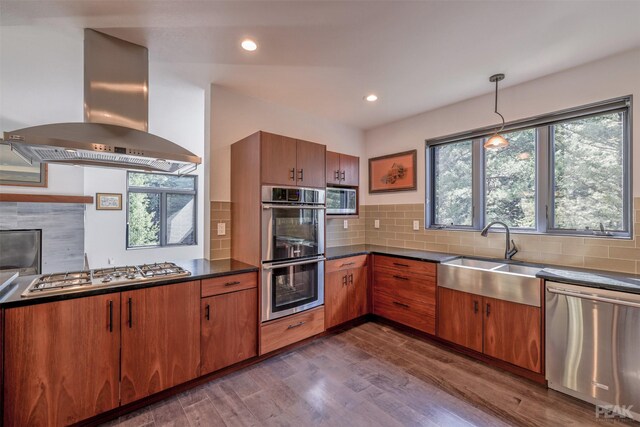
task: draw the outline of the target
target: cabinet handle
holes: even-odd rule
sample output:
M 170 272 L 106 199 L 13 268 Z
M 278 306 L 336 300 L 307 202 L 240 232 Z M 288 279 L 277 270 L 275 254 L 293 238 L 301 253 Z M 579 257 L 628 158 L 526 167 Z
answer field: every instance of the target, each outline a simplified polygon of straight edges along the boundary
M 394 262 L 393 265 L 401 267 L 409 267 L 409 265 L 407 264 L 405 264 Z
M 490 305 L 488 302 L 486 305 L 486 315 L 489 316 L 490 314 Z
M 402 280 L 408 281 L 410 279 L 407 277 L 402 276 L 394 275 L 392 277 L 397 279 Z
M 109 332 L 113 332 L 113 301 L 111 300 L 109 300 L 108 305 L 109 314 L 109 318 L 108 322 L 109 322 L 108 326 L 109 328 Z
M 395 301 L 393 301 L 393 305 L 394 304 L 398 306 L 400 306 L 404 308 L 409 308 L 410 306 L 406 304 Z
M 354 281 L 353 274 L 350 274 L 349 276 L 350 284 L 352 284 L 353 286 Z
M 303 173 L 304 173 L 303 169 L 300 169 L 299 172 L 299 181 L 303 181 L 303 175 L 304 177 Z
M 334 180 L 340 181 L 340 172 L 341 171 L 338 170 L 334 171 Z
M 345 176 L 346 175 L 344 169 L 341 173 L 341 180 L 344 181 L 346 179 Z
M 228 282 L 224 284 L 225 287 L 238 285 L 238 284 L 242 283 L 239 281 L 235 281 L 231 282 Z
M 290 180 L 295 181 L 295 168 L 292 168 L 288 171 L 290 172 L 290 177 L 289 175 Z
M 342 278 L 342 282 L 343 286 L 346 286 L 347 284 L 347 275 L 344 275 Z
M 128 298 L 128 318 L 129 328 L 132 328 L 132 298 Z
M 301 326 L 307 322 L 304 321 L 302 321 L 296 324 L 290 325 L 287 328 L 287 330 L 293 329 Z
M 210 306 L 208 303 L 205 308 L 205 317 L 207 321 L 210 320 Z
M 478 301 L 474 301 L 474 313 L 476 313 L 477 314 L 479 310 L 479 306 Z
M 341 266 L 341 267 L 350 266 L 355 264 L 355 262 L 349 262 L 347 263 L 343 263 Z

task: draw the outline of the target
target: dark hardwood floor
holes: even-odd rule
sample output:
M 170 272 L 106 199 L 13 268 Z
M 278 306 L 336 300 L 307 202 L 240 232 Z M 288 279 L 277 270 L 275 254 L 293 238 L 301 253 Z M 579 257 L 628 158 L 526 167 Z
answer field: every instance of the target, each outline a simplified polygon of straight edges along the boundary
M 526 426 L 569 426 L 604 425 L 596 420 L 594 407 L 505 372 L 500 371 L 406 334 L 386 325 L 370 322 L 338 334 L 326 337 L 120 418 L 108 424 L 122 426 L 255 426 L 259 425 L 292 426 L 324 425 L 329 426 Z

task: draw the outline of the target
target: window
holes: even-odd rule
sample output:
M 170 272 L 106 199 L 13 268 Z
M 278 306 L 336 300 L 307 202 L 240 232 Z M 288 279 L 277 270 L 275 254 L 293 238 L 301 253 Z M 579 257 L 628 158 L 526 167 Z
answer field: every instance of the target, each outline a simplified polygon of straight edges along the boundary
M 180 176 L 135 172 L 128 172 L 127 248 L 185 245 L 196 245 L 196 224 L 197 176 Z
M 508 124 L 502 134 L 510 142 L 507 147 L 498 150 L 484 149 L 482 144 L 496 129 L 489 128 L 427 141 L 427 196 L 426 223 L 430 227 L 439 228 L 446 227 L 479 230 L 492 221 L 502 221 L 514 229 L 528 232 L 627 237 L 631 236 L 631 172 L 629 111 L 632 98 L 627 97 Z

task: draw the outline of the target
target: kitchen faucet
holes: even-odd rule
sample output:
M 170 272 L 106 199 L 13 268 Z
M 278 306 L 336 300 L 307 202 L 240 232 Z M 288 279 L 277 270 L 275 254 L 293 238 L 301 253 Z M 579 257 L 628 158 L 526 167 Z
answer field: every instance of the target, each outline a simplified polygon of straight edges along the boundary
M 510 232 L 509 228 L 505 223 L 498 221 L 494 221 L 485 226 L 481 232 L 481 236 L 487 237 L 490 228 L 494 225 L 500 225 L 504 227 L 506 231 L 506 238 L 505 253 L 504 258 L 509 261 L 518 251 L 514 241 L 510 239 Z

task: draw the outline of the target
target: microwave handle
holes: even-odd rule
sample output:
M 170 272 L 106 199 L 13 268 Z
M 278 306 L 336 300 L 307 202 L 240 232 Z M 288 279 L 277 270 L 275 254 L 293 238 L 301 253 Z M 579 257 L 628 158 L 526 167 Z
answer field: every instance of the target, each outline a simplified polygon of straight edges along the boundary
M 325 206 L 321 205 L 317 206 L 313 205 L 287 205 L 267 204 L 263 204 L 262 207 L 263 210 L 274 209 L 272 208 L 283 209 L 303 209 L 324 210 Z
M 263 264 L 262 268 L 266 270 L 271 270 L 277 268 L 295 266 L 315 263 L 319 263 L 325 261 L 325 257 L 319 257 L 321 258 L 316 258 L 309 260 L 301 261 L 297 261 L 279 264 Z

